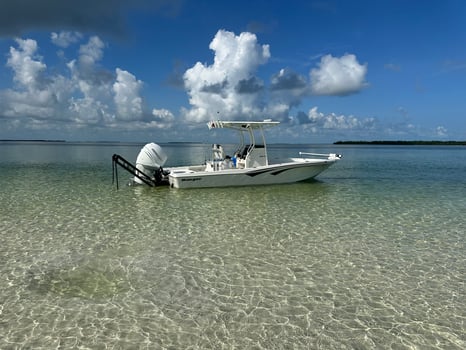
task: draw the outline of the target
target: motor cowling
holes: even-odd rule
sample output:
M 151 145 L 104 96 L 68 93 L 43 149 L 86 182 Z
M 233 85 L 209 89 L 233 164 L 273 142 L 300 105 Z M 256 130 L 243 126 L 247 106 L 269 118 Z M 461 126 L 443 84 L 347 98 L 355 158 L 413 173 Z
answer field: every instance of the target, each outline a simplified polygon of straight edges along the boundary
M 147 143 L 141 150 L 137 157 L 136 162 L 136 167 L 138 170 L 151 178 L 154 178 L 155 174 L 160 170 L 165 163 L 167 159 L 167 155 L 159 145 L 154 143 Z M 138 178 L 134 176 L 134 181 L 142 185 L 142 181 Z

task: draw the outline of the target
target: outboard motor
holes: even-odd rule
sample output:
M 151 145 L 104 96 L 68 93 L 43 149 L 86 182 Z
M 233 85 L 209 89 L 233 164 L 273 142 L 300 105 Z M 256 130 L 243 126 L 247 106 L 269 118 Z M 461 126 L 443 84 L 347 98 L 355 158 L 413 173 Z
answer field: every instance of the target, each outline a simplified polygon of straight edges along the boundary
M 165 163 L 167 159 L 167 156 L 161 147 L 157 144 L 153 143 L 149 143 L 144 146 L 141 150 L 137 157 L 136 162 L 136 167 L 139 172 L 143 173 L 149 177 L 154 178 L 156 182 L 160 182 L 164 173 L 162 167 Z M 134 181 L 139 184 L 144 184 L 139 178 L 135 176 Z

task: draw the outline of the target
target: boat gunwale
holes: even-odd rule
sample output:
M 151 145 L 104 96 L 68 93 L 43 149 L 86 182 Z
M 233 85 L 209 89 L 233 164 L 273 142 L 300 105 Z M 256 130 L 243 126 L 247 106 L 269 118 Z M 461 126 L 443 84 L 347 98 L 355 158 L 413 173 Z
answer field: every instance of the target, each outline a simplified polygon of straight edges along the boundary
M 170 167 L 166 169 L 170 171 L 169 176 L 179 178 L 186 176 L 187 177 L 203 175 L 201 176 L 228 175 L 250 175 L 258 172 L 269 171 L 278 171 L 297 168 L 316 166 L 317 165 L 331 164 L 337 161 L 337 159 L 315 159 L 297 158 L 303 161 L 295 161 L 265 165 L 252 168 L 231 168 L 212 171 L 208 171 L 204 170 L 198 171 L 191 169 L 192 166 Z

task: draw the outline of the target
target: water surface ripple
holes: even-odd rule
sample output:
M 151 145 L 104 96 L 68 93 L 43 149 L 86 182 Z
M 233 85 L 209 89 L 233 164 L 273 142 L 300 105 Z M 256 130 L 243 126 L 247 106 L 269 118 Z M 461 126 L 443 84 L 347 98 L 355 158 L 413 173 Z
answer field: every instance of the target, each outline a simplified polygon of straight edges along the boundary
M 176 190 L 165 188 L 122 187 L 118 191 L 111 186 L 110 147 L 75 145 L 76 149 L 54 150 L 54 156 L 62 154 L 66 161 L 48 158 L 41 153 L 25 161 L 14 160 L 12 145 L 0 165 L 1 192 L 0 231 L 0 349 L 7 349 L 289 349 L 374 349 L 465 349 L 466 295 L 465 291 L 466 261 L 465 237 L 466 227 L 466 149 L 446 148 L 346 147 L 335 151 L 346 154 L 341 162 L 313 182 L 251 188 Z M 134 148 L 119 146 L 134 155 Z

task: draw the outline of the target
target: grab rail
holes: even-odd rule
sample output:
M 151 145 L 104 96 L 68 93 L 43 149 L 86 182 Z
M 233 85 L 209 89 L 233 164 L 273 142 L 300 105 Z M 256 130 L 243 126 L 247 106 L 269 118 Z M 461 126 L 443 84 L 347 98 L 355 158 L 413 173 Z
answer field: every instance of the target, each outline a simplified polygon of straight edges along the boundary
M 330 154 L 315 153 L 303 152 L 299 152 L 300 155 L 304 155 L 317 156 L 331 158 L 333 159 L 334 158 L 340 159 L 342 156 L 339 154 L 330 153 Z

